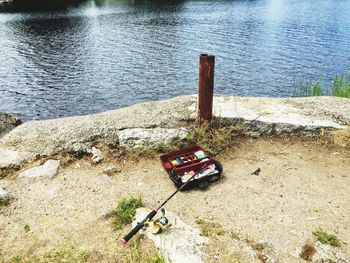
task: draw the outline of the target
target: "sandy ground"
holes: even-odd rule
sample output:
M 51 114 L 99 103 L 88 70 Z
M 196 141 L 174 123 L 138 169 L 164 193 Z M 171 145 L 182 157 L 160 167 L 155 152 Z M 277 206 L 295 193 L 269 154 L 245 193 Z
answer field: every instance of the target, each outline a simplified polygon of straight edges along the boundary
M 254 139 L 246 138 L 238 141 L 235 145 L 218 156 L 224 167 L 224 178 L 205 190 L 195 190 L 179 193 L 165 207 L 180 216 L 186 223 L 196 226 L 195 219 L 202 218 L 220 223 L 228 233 L 232 230 L 240 235 L 240 239 L 269 244 L 279 262 L 304 262 L 299 257 L 300 250 L 307 239 L 312 239 L 312 232 L 319 227 L 336 234 L 342 242 L 341 249 L 350 256 L 350 153 L 320 143 L 311 138 L 275 139 L 266 138 Z M 86 251 L 101 255 L 113 255 L 108 262 L 124 262 L 131 250 L 119 248 L 117 241 L 128 228 L 120 232 L 114 232 L 108 214 L 122 197 L 141 194 L 147 207 L 153 207 L 175 190 L 173 183 L 169 180 L 158 159 L 158 158 L 123 163 L 117 159 L 106 161 L 96 166 L 83 159 L 78 161 L 63 169 L 52 181 L 25 184 L 12 178 L 3 179 L 2 183 L 15 198 L 9 206 L 0 208 L 0 261 L 5 261 L 16 255 L 36 255 L 55 249 L 71 247 L 78 251 Z M 228 236 L 214 238 L 211 243 L 204 248 L 204 262 L 222 262 L 228 258 L 239 257 L 244 261 L 239 245 L 235 245 Z M 103 170 L 112 164 L 122 167 L 122 171 L 112 176 L 102 174 Z M 261 171 L 259 176 L 250 174 L 259 167 Z

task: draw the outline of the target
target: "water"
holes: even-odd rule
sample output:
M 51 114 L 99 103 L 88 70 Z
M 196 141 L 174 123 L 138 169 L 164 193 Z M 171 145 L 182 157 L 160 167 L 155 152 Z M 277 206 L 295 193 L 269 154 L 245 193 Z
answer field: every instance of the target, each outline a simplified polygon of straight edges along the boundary
M 89 114 L 122 107 L 144 101 L 163 99 L 197 92 L 199 53 L 216 54 L 215 93 L 230 95 L 283 97 L 292 95 L 294 80 L 315 79 L 324 74 L 324 85 L 330 85 L 335 74 L 346 73 L 350 66 L 350 0 L 304 0 L 208 1 L 95 1 L 84 2 L 77 6 L 60 11 L 0 13 L 0 110 L 15 113 L 25 120 L 54 118 L 64 116 Z

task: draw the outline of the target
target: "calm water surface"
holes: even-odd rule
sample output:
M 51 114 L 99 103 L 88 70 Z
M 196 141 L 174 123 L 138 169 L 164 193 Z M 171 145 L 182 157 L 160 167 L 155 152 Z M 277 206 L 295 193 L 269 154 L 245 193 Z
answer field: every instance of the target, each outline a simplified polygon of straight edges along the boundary
M 25 120 L 54 118 L 62 116 L 80 115 L 105 111 L 145 101 L 162 99 L 197 92 L 198 70 L 198 58 L 200 53 L 216 54 L 215 93 L 248 96 L 263 96 L 282 97 L 291 95 L 294 80 L 314 79 L 324 74 L 324 84 L 329 86 L 335 74 L 346 73 L 350 66 L 350 0 L 289 0 L 221 1 L 111 1 L 84 1 L 80 6 L 63 11 L 40 12 L 0 13 L 0 110 L 17 114 Z

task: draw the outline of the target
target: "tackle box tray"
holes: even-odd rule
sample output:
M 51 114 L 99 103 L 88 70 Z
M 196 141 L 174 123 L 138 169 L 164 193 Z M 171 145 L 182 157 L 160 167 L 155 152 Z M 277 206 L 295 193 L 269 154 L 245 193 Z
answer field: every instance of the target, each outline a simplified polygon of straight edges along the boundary
M 189 148 L 180 149 L 160 156 L 161 163 L 168 174 L 170 178 L 175 184 L 178 187 L 182 186 L 185 182 L 183 176 L 190 177 L 191 173 L 195 173 L 210 166 L 215 168 L 217 172 L 197 178 L 192 179 L 182 190 L 187 190 L 195 187 L 202 188 L 207 187 L 210 183 L 219 179 L 222 173 L 222 165 L 217 161 L 211 158 L 209 154 L 200 146 L 197 145 Z

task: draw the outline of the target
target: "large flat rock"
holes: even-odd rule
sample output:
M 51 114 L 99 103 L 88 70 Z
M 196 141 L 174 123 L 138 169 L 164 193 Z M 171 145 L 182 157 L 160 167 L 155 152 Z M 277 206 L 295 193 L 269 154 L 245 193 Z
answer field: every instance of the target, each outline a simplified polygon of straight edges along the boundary
M 322 128 L 342 128 L 347 125 L 350 125 L 350 99 L 334 97 L 318 97 L 296 98 L 272 98 L 250 97 L 219 96 L 214 98 L 214 116 L 232 119 L 240 119 L 249 123 L 254 122 L 259 122 L 267 125 L 273 124 L 281 129 L 285 128 L 288 132 L 291 128 L 298 129 L 303 129 L 310 130 Z
M 162 233 L 155 235 L 148 230 L 145 232 L 148 238 L 152 240 L 169 262 L 176 263 L 191 263 L 195 262 L 198 263 L 202 262 L 201 258 L 202 254 L 201 249 L 203 245 L 207 242 L 206 238 L 200 235 L 199 229 L 194 228 L 191 226 L 184 223 L 179 217 L 172 213 L 166 210 L 166 216 L 172 225 Z M 149 214 L 150 210 L 146 208 L 137 209 L 136 219 L 134 222 L 133 226 L 135 226 L 137 222 L 140 222 Z
M 7 147 L 13 148 L 20 151 L 30 154 L 32 158 L 39 155 L 51 155 L 63 151 L 73 152 L 86 151 L 93 146 L 104 147 L 110 144 L 114 145 L 119 143 L 119 131 L 122 130 L 138 128 L 154 128 L 158 127 L 169 128 L 177 127 L 186 122 L 194 112 L 190 111 L 189 106 L 195 104 L 195 98 L 188 96 L 184 96 L 164 101 L 142 103 L 129 107 L 93 115 L 71 117 L 41 121 L 33 121 L 25 123 L 13 130 L 2 138 L 1 142 Z

